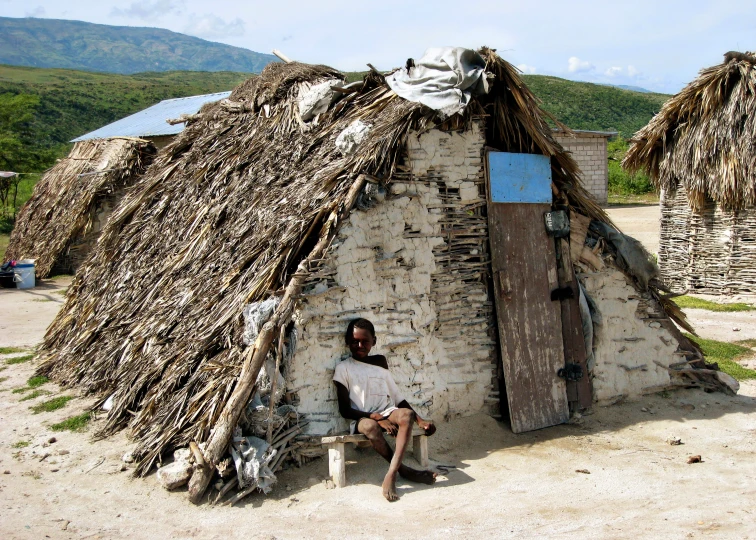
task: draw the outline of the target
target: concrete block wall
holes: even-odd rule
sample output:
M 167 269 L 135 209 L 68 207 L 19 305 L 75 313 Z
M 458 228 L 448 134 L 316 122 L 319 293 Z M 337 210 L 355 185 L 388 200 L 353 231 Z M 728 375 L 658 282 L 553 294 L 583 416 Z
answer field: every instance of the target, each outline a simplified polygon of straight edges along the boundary
M 559 132 L 554 132 L 555 138 L 567 151 L 571 152 L 582 172 L 581 177 L 586 188 L 597 200 L 601 204 L 606 204 L 608 199 L 608 182 L 607 137 L 603 135 L 580 132 L 575 132 L 575 137 L 567 136 Z
M 393 179 L 385 201 L 366 211 L 354 211 L 308 285 L 294 315 L 298 338 L 297 349 L 285 372 L 287 392 L 292 392 L 297 410 L 309 417 L 308 434 L 325 434 L 346 430 L 349 424 L 339 417 L 332 376 L 337 363 L 348 356 L 343 337 L 349 320 L 362 316 L 374 321 L 379 341 L 372 353 L 386 355 L 393 376 L 409 402 L 424 417 L 440 420 L 486 411 L 494 414 L 499 408 L 494 380 L 496 367 L 495 340 L 490 336 L 495 319 L 485 280 L 487 225 L 480 209 L 485 200 L 483 165 L 484 133 L 478 124 L 470 132 L 446 133 L 437 130 L 409 137 L 407 171 Z M 481 234 L 458 245 L 455 224 L 466 218 L 477 222 Z

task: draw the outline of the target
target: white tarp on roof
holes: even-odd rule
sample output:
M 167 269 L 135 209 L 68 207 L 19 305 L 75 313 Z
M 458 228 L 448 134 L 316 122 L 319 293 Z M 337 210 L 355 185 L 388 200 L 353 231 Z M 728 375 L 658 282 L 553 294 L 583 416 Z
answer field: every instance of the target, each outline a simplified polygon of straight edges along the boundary
M 422 58 L 416 61 L 414 67 L 400 69 L 387 77 L 386 81 L 393 91 L 401 97 L 410 101 L 421 103 L 448 116 L 461 112 L 468 104 L 472 95 L 488 93 L 489 87 L 484 60 L 476 51 L 459 47 L 428 48 Z

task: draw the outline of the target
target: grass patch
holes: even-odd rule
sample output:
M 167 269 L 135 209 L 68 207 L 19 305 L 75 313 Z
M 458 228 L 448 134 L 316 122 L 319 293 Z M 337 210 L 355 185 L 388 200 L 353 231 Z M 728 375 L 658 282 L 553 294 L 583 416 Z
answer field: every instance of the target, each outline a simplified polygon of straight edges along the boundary
M 54 424 L 50 427 L 54 431 L 72 431 L 77 432 L 84 431 L 89 423 L 92 419 L 92 413 L 88 412 L 68 418 L 60 423 Z
M 26 349 L 14 347 L 0 347 L 0 354 L 12 354 L 17 353 L 26 352 Z
M 11 445 L 12 448 L 19 449 L 27 447 L 30 445 L 30 441 L 19 441 Z
M 33 391 L 23 397 L 18 402 L 22 402 L 34 399 L 43 395 L 48 395 L 52 393 L 46 390 L 33 390 Z
M 68 288 L 66 288 L 56 291 L 52 292 L 55 294 L 58 294 L 64 296 L 67 294 L 68 290 Z
M 30 388 L 37 388 L 42 385 L 50 381 L 46 376 L 34 376 L 29 378 L 26 385 Z
M 702 309 L 715 312 L 732 312 L 755 311 L 756 307 L 745 303 L 719 303 L 695 297 L 685 295 L 672 299 L 681 308 L 686 309 Z
M 756 339 L 746 339 L 744 340 L 740 340 L 736 341 L 737 344 L 748 347 L 756 347 Z
M 716 362 L 719 366 L 720 370 L 730 375 L 739 381 L 751 379 L 756 379 L 756 370 L 752 370 L 744 367 L 735 361 L 738 358 L 754 352 L 749 348 L 741 345 L 696 337 L 689 334 L 684 334 L 690 339 L 697 343 L 701 348 L 705 355 L 708 362 Z
M 8 380 L 10 378 L 8 377 L 0 377 L 0 383 L 2 383 Z
M 12 358 L 8 359 L 5 361 L 7 365 L 14 365 L 24 363 L 29 361 L 34 358 L 35 354 L 29 354 L 31 355 L 26 355 Z
M 8 234 L 0 234 L 0 253 L 5 253 L 9 244 L 9 239 L 10 235 Z
M 19 388 L 13 389 L 12 392 L 14 394 L 18 394 L 26 392 L 30 390 L 30 388 L 28 387 L 21 387 Z
M 31 407 L 30 408 L 34 414 L 38 414 L 42 412 L 51 412 L 59 409 L 65 406 L 68 402 L 74 398 L 71 396 L 59 396 Z

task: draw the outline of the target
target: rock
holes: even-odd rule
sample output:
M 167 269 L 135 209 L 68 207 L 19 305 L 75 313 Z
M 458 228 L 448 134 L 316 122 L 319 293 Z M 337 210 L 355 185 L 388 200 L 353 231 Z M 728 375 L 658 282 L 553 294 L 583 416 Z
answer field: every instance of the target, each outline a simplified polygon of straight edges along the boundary
M 10 470 L 5 470 L 3 474 L 11 474 Z
M 325 485 L 326 489 L 335 489 L 336 486 L 335 485 L 333 481 L 330 478 L 325 480 Z
M 688 464 L 701 463 L 703 462 L 701 455 L 696 455 L 694 456 L 690 456 L 687 461 Z
M 50 472 L 54 473 L 59 471 L 59 469 L 57 468 L 52 468 L 54 469 L 50 469 Z
M 728 374 L 721 371 L 717 371 L 716 374 L 718 380 L 730 390 L 734 396 L 739 391 L 740 385 L 738 381 L 734 378 Z
M 575 472 L 583 474 L 591 474 L 589 470 L 585 469 L 577 469 Z
M 740 330 L 740 328 L 738 327 L 733 327 L 732 330 L 734 332 L 739 332 Z
M 189 448 L 182 448 L 174 451 L 173 457 L 176 462 L 180 461 L 189 462 L 192 455 Z
M 57 451 L 58 455 L 66 455 L 70 453 L 68 450 L 67 450 L 62 449 Z
M 188 483 L 193 470 L 192 466 L 186 461 L 180 461 L 165 465 L 158 470 L 157 475 L 158 480 L 165 489 L 170 490 L 180 487 Z
M 57 441 L 56 437 L 50 437 L 47 442 L 50 444 L 57 442 Z
M 641 407 L 641 412 L 649 412 L 649 409 L 645 407 L 643 407 L 642 409 Z
M 127 453 L 125 453 L 122 457 L 122 461 L 125 463 L 132 463 L 134 462 L 134 458 L 132 454 L 129 452 Z
M 666 439 L 666 442 L 670 445 L 682 445 L 682 441 L 679 437 L 671 436 Z

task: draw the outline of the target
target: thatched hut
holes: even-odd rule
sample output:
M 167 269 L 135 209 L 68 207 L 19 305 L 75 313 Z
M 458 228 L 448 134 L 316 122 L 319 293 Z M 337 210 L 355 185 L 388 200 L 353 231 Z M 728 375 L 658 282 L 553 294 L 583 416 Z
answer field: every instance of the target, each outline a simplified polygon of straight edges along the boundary
M 20 210 L 3 260 L 24 259 L 36 259 L 36 276 L 45 278 L 52 272 L 73 273 L 90 252 L 109 216 L 128 187 L 134 184 L 153 159 L 156 151 L 153 145 L 147 141 L 131 138 L 115 138 L 77 142 L 68 156 L 49 169 L 35 186 L 32 197 Z
M 645 169 L 661 193 L 661 216 L 659 262 L 662 278 L 676 290 L 716 294 L 756 294 L 756 55 L 729 52 L 721 64 L 702 70 L 697 78 L 667 102 L 648 124 L 634 135 L 623 165 L 630 170 Z
M 190 498 L 198 501 L 215 471 L 225 470 L 224 459 L 235 427 L 266 438 L 278 452 L 273 469 L 288 455 L 305 460 L 318 436 L 343 430 L 331 380 L 334 367 L 346 352 L 343 335 L 348 319 L 363 316 L 373 320 L 393 374 L 419 412 L 438 420 L 477 413 L 508 414 L 517 432 L 567 421 L 569 410 L 658 390 L 675 382 L 677 367 L 703 366 L 701 358 L 668 317 L 681 315 L 659 292 L 652 265 L 638 244 L 612 229 L 604 212 L 580 185 L 576 163 L 555 141 L 546 115 L 513 67 L 487 48 L 477 52 L 462 49 L 442 50 L 451 67 L 440 76 L 466 85 L 447 87 L 440 107 L 438 89 L 407 100 L 391 89 L 425 63 L 386 75 L 372 71 L 361 81 L 347 86 L 341 73 L 327 66 L 277 62 L 235 89 L 228 99 L 204 108 L 156 161 L 112 216 L 94 253 L 79 270 L 62 309 L 45 336 L 41 372 L 60 382 L 106 398 L 109 409 L 103 435 L 128 427 L 137 444 L 138 472 L 145 475 L 169 449 L 191 445 L 199 463 L 190 482 Z M 501 174 L 521 167 L 522 176 Z

